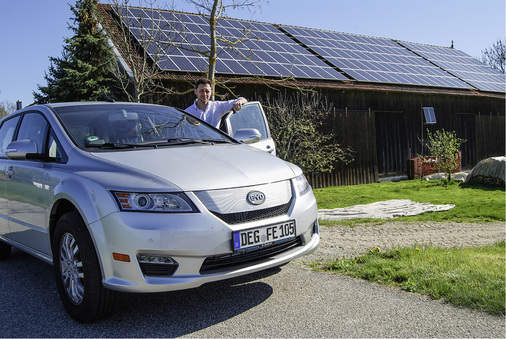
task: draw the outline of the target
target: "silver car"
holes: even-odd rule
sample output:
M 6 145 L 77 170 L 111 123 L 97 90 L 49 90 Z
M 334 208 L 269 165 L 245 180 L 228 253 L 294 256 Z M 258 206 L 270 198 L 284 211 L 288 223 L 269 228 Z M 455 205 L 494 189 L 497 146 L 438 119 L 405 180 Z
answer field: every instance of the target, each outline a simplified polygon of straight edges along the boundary
M 102 102 L 98 103 L 66 103 L 31 106 L 7 116 L 0 124 L 0 259 L 8 259 L 12 245 L 54 265 L 57 287 L 66 310 L 75 320 L 89 322 L 110 315 L 117 303 L 118 292 L 159 292 L 193 288 L 209 282 L 243 275 L 281 265 L 315 250 L 319 242 L 316 199 L 300 168 L 244 143 L 258 140 L 256 131 L 246 129 L 235 135 L 246 136 L 241 142 L 178 109 L 156 105 Z

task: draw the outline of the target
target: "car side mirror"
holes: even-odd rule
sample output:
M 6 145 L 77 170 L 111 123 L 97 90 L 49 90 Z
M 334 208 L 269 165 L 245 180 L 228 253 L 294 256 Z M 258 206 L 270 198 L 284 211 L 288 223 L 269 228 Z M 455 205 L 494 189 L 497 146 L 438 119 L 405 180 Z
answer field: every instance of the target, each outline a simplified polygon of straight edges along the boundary
M 256 129 L 252 128 L 246 128 L 242 129 L 238 129 L 235 134 L 234 138 L 246 144 L 249 144 L 254 143 L 260 141 L 261 137 L 261 133 Z
M 9 159 L 14 160 L 37 159 L 41 159 L 45 156 L 38 153 L 37 143 L 33 140 L 24 139 L 26 140 L 20 140 L 12 142 L 8 145 L 5 151 L 5 154 Z

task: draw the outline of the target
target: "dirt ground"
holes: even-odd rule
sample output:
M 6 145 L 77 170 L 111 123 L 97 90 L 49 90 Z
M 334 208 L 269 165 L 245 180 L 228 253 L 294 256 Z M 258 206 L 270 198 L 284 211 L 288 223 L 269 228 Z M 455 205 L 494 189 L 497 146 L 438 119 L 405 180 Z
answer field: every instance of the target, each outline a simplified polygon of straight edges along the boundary
M 320 233 L 321 239 L 319 248 L 312 254 L 296 260 L 300 264 L 322 260 L 324 261 L 346 257 L 348 258 L 362 254 L 379 246 L 382 250 L 401 246 L 422 245 L 432 244 L 432 245 L 450 248 L 476 246 L 489 244 L 505 239 L 506 233 L 506 224 L 501 222 L 481 224 L 449 222 L 445 223 L 433 222 L 420 222 L 412 223 L 387 221 L 380 224 L 364 225 L 349 227 L 333 226 L 335 227 L 320 226 Z

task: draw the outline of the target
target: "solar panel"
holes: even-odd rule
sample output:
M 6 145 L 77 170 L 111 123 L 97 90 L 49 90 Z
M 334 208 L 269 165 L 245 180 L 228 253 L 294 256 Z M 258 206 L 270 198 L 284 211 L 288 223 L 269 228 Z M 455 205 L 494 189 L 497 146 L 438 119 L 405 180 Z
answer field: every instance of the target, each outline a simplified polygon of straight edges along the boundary
M 476 89 L 498 92 L 505 92 L 504 75 L 460 51 L 448 48 L 395 41 L 388 39 L 289 26 L 276 26 L 264 23 L 224 18 L 218 21 L 217 34 L 220 38 L 218 42 L 218 59 L 215 72 L 222 74 L 257 76 L 290 77 L 305 79 L 354 80 L 361 82 L 383 83 L 453 88 Z M 208 19 L 200 15 L 152 9 L 116 7 L 116 11 L 135 38 L 161 70 L 181 72 L 194 72 L 205 73 L 208 69 L 208 58 L 205 54 L 209 49 L 210 43 Z M 222 40 L 233 41 L 232 45 Z
M 481 90 L 486 91 L 505 92 L 505 81 L 504 74 L 482 63 L 477 59 L 470 56 L 461 51 L 455 49 L 404 42 L 401 42 L 402 45 L 417 53 L 468 83 Z
M 435 112 L 433 107 L 424 107 L 422 108 L 423 110 L 425 119 L 425 123 L 428 124 L 435 124 L 436 122 Z
M 347 78 L 295 42 L 273 26 L 268 24 L 231 19 L 219 19 L 217 29 L 217 35 L 221 38 L 218 42 L 218 60 L 216 66 L 217 73 L 242 75 L 329 79 L 330 80 L 346 80 Z M 138 42 L 143 46 L 150 46 L 146 50 L 151 59 L 163 70 L 173 71 L 202 72 L 207 71 L 209 58 L 195 51 L 208 51 L 210 44 L 208 20 L 199 15 L 147 9 L 117 7 L 123 21 Z M 234 42 L 233 46 L 221 40 L 228 40 Z
M 408 50 L 394 41 L 387 39 L 363 36 L 305 28 L 282 26 L 283 29 L 340 69 L 359 81 L 374 82 L 380 82 L 415 85 L 467 88 L 473 87 L 460 80 Z

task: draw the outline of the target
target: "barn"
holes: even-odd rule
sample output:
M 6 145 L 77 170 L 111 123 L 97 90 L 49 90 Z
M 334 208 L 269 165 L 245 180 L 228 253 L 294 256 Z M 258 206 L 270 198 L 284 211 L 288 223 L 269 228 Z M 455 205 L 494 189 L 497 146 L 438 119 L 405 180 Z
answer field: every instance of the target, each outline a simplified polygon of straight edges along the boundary
M 462 145 L 462 168 L 470 169 L 482 159 L 505 154 L 505 75 L 457 49 L 353 34 L 227 18 L 221 18 L 217 24 L 217 33 L 221 39 L 215 73 L 228 90 L 221 90 L 221 94 L 232 92 L 251 100 L 259 100 L 278 92 L 295 92 L 304 87 L 318 92 L 334 106 L 325 127 L 334 133 L 339 143 L 354 150 L 355 160 L 348 164 L 340 164 L 333 172 L 311 176 L 310 181 L 314 187 L 356 184 L 376 182 L 383 177 L 408 174 L 411 159 L 424 152 L 422 141 L 428 132 L 443 129 L 456 132 L 458 137 L 468 141 Z M 207 72 L 208 60 L 204 53 L 209 50 L 209 18 L 202 15 L 150 8 L 122 7 L 99 4 L 97 16 L 118 57 L 118 63 L 128 76 L 136 65 L 144 65 L 153 78 L 161 79 L 179 94 L 163 98 L 153 95 L 144 96 L 143 101 L 153 101 L 184 108 L 195 99 L 192 91 L 193 81 Z

